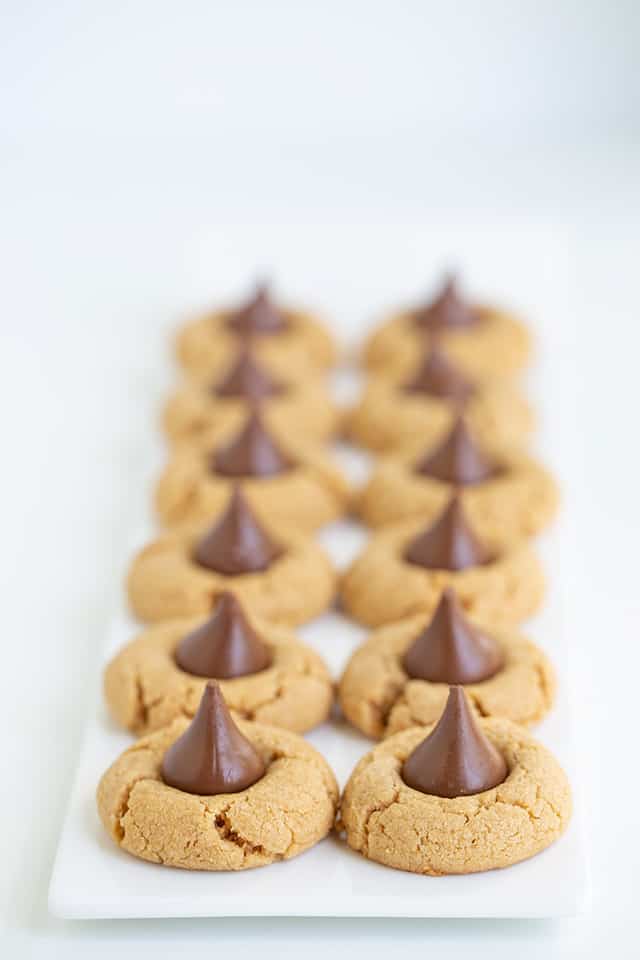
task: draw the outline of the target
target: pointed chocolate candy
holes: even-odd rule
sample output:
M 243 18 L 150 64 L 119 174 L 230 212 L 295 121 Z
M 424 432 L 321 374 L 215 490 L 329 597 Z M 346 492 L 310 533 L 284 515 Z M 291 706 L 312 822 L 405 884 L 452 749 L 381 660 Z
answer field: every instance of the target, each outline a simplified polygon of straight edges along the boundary
M 417 746 L 404 763 L 402 770 L 402 778 L 407 785 L 424 794 L 448 798 L 477 794 L 495 787 L 506 779 L 508 769 L 503 756 L 481 731 L 472 714 L 463 687 L 452 685 L 444 711 L 431 733 Z
M 182 638 L 176 649 L 175 659 L 178 666 L 190 675 L 220 679 L 228 679 L 257 673 L 272 665 L 271 653 L 248 621 L 236 597 L 227 591 L 219 596 L 213 615 L 206 622 Z
M 472 437 L 463 418 L 458 415 L 450 432 L 436 449 L 429 452 L 415 467 L 415 472 L 420 475 L 434 478 L 446 483 L 460 486 L 480 483 L 497 474 L 497 467 L 481 450 Z
M 451 588 L 446 588 L 442 595 L 432 620 L 414 641 L 405 654 L 403 660 L 404 667 L 410 677 L 435 683 L 462 684 L 478 683 L 495 675 L 503 665 L 504 659 L 500 646 L 494 638 L 482 632 L 468 621 L 464 615 L 455 593 Z
M 457 494 L 454 494 L 445 509 L 432 525 L 410 542 L 405 551 L 404 558 L 410 563 L 430 569 L 458 571 L 488 563 L 493 558 L 477 538 L 468 523 L 463 510 L 462 504 Z
M 188 728 L 166 751 L 162 764 L 162 777 L 168 785 L 188 793 L 206 796 L 239 792 L 246 789 L 258 781 L 265 773 L 264 761 L 249 740 L 242 734 L 233 721 L 218 684 L 211 680 L 206 686 L 197 712 Z
M 238 486 L 235 486 L 228 505 L 220 519 L 197 544 L 193 555 L 195 562 L 206 568 L 228 576 L 233 576 L 267 570 L 282 554 L 284 550 L 273 541 L 258 521 Z
M 428 395 L 450 400 L 460 405 L 468 401 L 475 391 L 474 385 L 451 363 L 441 348 L 436 342 L 432 342 L 413 378 L 401 387 L 404 392 L 411 393 L 422 393 Z
M 257 289 L 255 294 L 245 306 L 231 314 L 227 321 L 228 326 L 236 333 L 243 336 L 278 334 L 286 330 L 289 324 L 285 317 L 272 301 L 265 285 L 260 285 Z
M 284 385 L 276 380 L 256 362 L 248 348 L 242 348 L 224 378 L 212 388 L 212 393 L 216 396 L 226 398 L 240 398 L 254 401 L 282 394 L 285 390 Z
M 243 428 L 228 444 L 215 452 L 211 459 L 211 470 L 221 475 L 231 477 L 265 477 L 278 475 L 292 468 L 294 462 L 283 452 L 269 433 L 258 410 L 254 409 L 250 414 Z
M 417 326 L 431 330 L 462 329 L 473 325 L 479 321 L 479 313 L 459 295 L 454 275 L 447 276 L 440 292 L 433 300 L 423 307 L 417 309 L 413 315 L 414 322 Z

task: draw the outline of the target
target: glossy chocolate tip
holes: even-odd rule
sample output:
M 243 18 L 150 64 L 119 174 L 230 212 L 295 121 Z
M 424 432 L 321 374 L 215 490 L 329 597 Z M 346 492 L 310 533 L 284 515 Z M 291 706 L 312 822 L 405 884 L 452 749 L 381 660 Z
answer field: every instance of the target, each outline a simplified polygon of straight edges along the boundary
M 458 406 L 462 406 L 473 396 L 475 389 L 473 384 L 448 358 L 438 343 L 432 341 L 412 378 L 402 385 L 400 389 L 407 393 L 423 394 L 451 401 Z
M 479 484 L 492 478 L 499 472 L 497 466 L 480 448 L 473 438 L 462 416 L 457 416 L 449 433 L 437 447 L 426 454 L 415 466 L 415 474 L 436 479 L 444 483 L 460 486 Z
M 229 679 L 258 673 L 272 665 L 272 655 L 249 622 L 237 598 L 229 592 L 223 592 L 219 596 L 212 616 L 204 623 L 181 639 L 176 649 L 175 660 L 179 668 L 194 676 L 221 679 Z
M 276 380 L 258 364 L 248 346 L 240 349 L 238 355 L 221 381 L 214 385 L 211 392 L 217 397 L 255 401 L 281 395 L 286 391 L 283 384 Z
M 259 409 L 255 408 L 251 411 L 245 424 L 238 434 L 225 446 L 214 452 L 210 462 L 212 471 L 225 477 L 268 477 L 278 475 L 288 471 L 295 465 L 279 446 L 266 427 Z
M 464 614 L 454 590 L 446 587 L 441 597 L 432 620 L 413 642 L 404 655 L 403 666 L 410 677 L 434 683 L 459 684 L 472 684 L 484 681 L 495 675 L 503 666 L 504 658 L 500 645 L 495 639 L 471 624 Z
M 198 710 L 186 731 L 169 747 L 164 756 L 161 771 L 165 783 L 187 793 L 207 796 L 240 792 L 251 786 L 264 776 L 266 769 L 263 759 L 251 743 L 240 731 L 233 721 L 218 684 L 214 681 L 209 681 L 204 690 Z
M 502 754 L 480 729 L 471 711 L 465 692 L 461 686 L 451 686 L 445 709 L 434 729 L 412 752 L 402 767 L 402 778 L 408 786 L 422 793 L 450 799 L 482 793 L 502 783 L 508 775 L 508 767 Z
M 226 509 L 218 521 L 196 545 L 193 555 L 194 561 L 201 566 L 224 575 L 233 576 L 265 571 L 284 553 L 283 548 L 274 542 L 253 513 L 239 486 L 235 485 Z
M 429 569 L 457 571 L 490 563 L 493 557 L 476 536 L 468 522 L 459 495 L 455 493 L 444 510 L 431 526 L 414 538 L 405 549 L 404 558 L 407 562 Z
M 417 326 L 428 330 L 447 330 L 464 329 L 474 325 L 480 320 L 479 313 L 461 296 L 456 279 L 453 274 L 448 274 L 445 278 L 440 291 L 435 298 L 422 307 L 413 312 L 413 321 Z
M 227 324 L 237 335 L 244 336 L 265 335 L 282 333 L 288 328 L 289 324 L 286 318 L 273 302 L 265 284 L 261 284 L 257 288 L 255 293 L 248 303 L 230 315 L 227 320 Z

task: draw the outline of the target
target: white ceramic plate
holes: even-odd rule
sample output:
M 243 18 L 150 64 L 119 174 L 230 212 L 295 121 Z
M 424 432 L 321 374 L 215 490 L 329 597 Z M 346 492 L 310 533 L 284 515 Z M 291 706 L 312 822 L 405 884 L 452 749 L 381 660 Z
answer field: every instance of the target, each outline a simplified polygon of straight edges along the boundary
M 311 916 L 551 918 L 578 913 L 585 903 L 588 884 L 584 839 L 580 818 L 581 796 L 570 733 L 569 634 L 564 624 L 563 568 L 576 561 L 574 539 L 561 523 L 540 545 L 551 588 L 543 613 L 524 629 L 551 655 L 559 675 L 558 704 L 535 734 L 554 751 L 567 770 L 574 786 L 576 813 L 566 834 L 542 855 L 504 870 L 466 876 L 431 878 L 407 874 L 370 863 L 333 836 L 292 861 L 238 874 L 196 873 L 144 863 L 117 849 L 97 819 L 94 796 L 99 775 L 132 740 L 112 725 L 100 700 L 89 722 L 51 880 L 49 903 L 52 912 L 66 919 L 225 916 Z M 402 226 L 381 233 L 364 228 L 325 230 L 216 231 L 199 242 L 198 282 L 204 287 L 211 263 L 218 264 L 220 277 L 244 277 L 266 247 L 273 251 L 272 264 L 283 274 L 304 277 L 310 291 L 318 277 L 308 264 L 321 263 L 332 276 L 336 294 L 334 312 L 342 336 L 354 333 L 349 321 L 397 289 L 407 289 L 410 277 L 422 277 L 422 256 L 434 263 L 441 249 L 460 249 L 459 263 L 484 270 L 490 284 L 497 266 L 510 294 L 531 311 L 552 362 L 536 372 L 529 385 L 543 422 L 540 447 L 556 469 L 577 467 L 569 461 L 573 429 L 570 382 L 565 376 L 572 334 L 566 251 L 556 229 L 436 231 Z M 365 631 L 332 613 L 299 630 L 300 636 L 322 653 L 336 677 Z M 342 785 L 370 742 L 338 721 L 310 733 L 309 740 L 327 757 Z M 360 549 L 366 535 L 356 527 L 342 524 L 323 532 L 321 538 L 341 567 Z M 139 629 L 120 611 L 111 627 L 105 652 L 107 658 Z M 361 458 L 341 452 L 351 476 L 362 476 Z M 341 384 L 343 392 L 354 389 L 348 378 Z M 383 263 L 384 269 L 371 271 L 370 263 Z M 150 522 L 142 531 L 151 536 Z
M 586 892 L 586 866 L 578 816 L 567 832 L 552 848 L 531 860 L 505 870 L 478 875 L 437 878 L 420 877 L 381 867 L 350 851 L 337 837 L 331 837 L 292 861 L 238 874 L 208 874 L 161 867 L 137 860 L 118 849 L 101 826 L 95 809 L 94 790 L 102 771 L 132 741 L 128 735 L 116 729 L 101 704 L 89 724 L 51 882 L 49 904 L 53 913 L 66 918 L 107 918 L 221 916 L 521 917 L 555 917 L 579 912 Z M 572 772 L 569 715 L 564 696 L 564 648 L 562 624 L 557 597 L 553 596 L 532 633 L 553 657 L 560 673 L 560 695 L 557 707 L 537 732 Z M 333 612 L 298 630 L 301 637 L 323 654 L 336 677 L 352 650 L 365 635 L 364 630 Z M 310 733 L 307 738 L 327 757 L 342 785 L 356 762 L 372 744 L 338 719 Z M 344 563 L 366 539 L 362 530 L 345 524 L 324 530 L 322 540 L 338 562 Z M 113 623 L 105 655 L 110 656 L 140 628 L 123 614 Z M 555 543 L 548 542 L 543 551 L 553 559 Z

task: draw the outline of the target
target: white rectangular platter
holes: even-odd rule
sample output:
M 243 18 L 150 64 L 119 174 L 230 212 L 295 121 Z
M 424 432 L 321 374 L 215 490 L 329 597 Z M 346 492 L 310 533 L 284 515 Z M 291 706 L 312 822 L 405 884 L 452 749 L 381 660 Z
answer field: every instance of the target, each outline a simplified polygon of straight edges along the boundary
M 70 919 L 259 916 L 546 918 L 575 914 L 583 908 L 587 896 L 588 874 L 581 818 L 580 784 L 571 741 L 570 681 L 567 666 L 570 653 L 562 587 L 562 567 L 571 561 L 572 540 L 562 523 L 539 546 L 549 575 L 549 595 L 543 612 L 524 628 L 551 656 L 558 672 L 558 703 L 535 734 L 557 754 L 573 781 L 576 813 L 565 836 L 545 853 L 509 869 L 477 875 L 431 878 L 402 873 L 371 863 L 351 851 L 334 835 L 296 859 L 261 869 L 233 874 L 191 872 L 140 862 L 117 848 L 102 828 L 95 807 L 95 787 L 102 772 L 132 740 L 112 724 L 100 700 L 89 721 L 51 880 L 48 906 L 55 915 Z M 365 637 L 365 631 L 333 612 L 300 629 L 298 634 L 324 656 L 336 679 L 353 649 Z M 356 762 L 372 744 L 336 718 L 308 735 L 308 739 L 326 756 L 342 785 Z M 323 531 L 319 536 L 339 566 L 344 567 L 364 543 L 367 534 L 358 527 L 344 523 Z M 121 610 L 110 628 L 104 658 L 108 658 L 139 629 Z M 543 432 L 541 448 L 555 466 L 555 452 L 561 450 L 563 428 L 570 428 L 571 417 L 557 417 Z M 542 403 L 547 413 L 555 400 L 564 401 L 543 369 L 536 382 L 534 403 Z M 227 233 L 224 244 L 211 241 L 211 256 L 235 266 L 239 257 Z M 348 451 L 338 452 L 347 470 L 355 479 L 363 476 L 362 458 Z M 542 280 L 552 234 L 535 233 Z M 342 238 L 343 251 L 359 240 L 361 248 L 367 241 L 365 232 Z M 296 236 L 280 241 L 283 260 L 295 248 Z M 566 304 L 566 289 L 553 279 L 548 287 Z M 503 257 L 513 256 L 507 232 L 500 248 Z M 478 237 L 478 252 L 487 238 Z M 151 537 L 150 525 L 142 532 Z

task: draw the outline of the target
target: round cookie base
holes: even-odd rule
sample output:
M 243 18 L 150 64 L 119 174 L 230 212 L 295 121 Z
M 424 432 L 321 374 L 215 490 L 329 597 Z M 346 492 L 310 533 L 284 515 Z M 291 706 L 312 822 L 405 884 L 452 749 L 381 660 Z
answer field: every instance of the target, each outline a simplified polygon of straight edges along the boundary
M 457 488 L 471 526 L 482 541 L 493 541 L 504 530 L 509 531 L 514 540 L 523 540 L 538 534 L 551 523 L 557 511 L 559 497 L 556 484 L 550 473 L 530 458 L 514 453 L 496 458 L 501 468 L 499 473 L 483 482 Z M 412 467 L 418 458 L 388 457 L 378 463 L 366 485 L 357 498 L 356 510 L 364 523 L 375 528 L 419 518 L 426 524 L 433 522 L 445 507 L 455 490 L 453 485 L 416 473 Z
M 339 821 L 350 847 L 369 859 L 393 868 L 429 876 L 475 873 L 509 866 L 534 856 L 552 844 L 566 828 L 571 814 L 571 792 L 566 776 L 554 757 L 522 728 L 504 719 L 481 719 L 479 723 L 484 733 L 501 751 L 510 770 L 503 784 L 479 794 L 451 799 L 425 795 L 407 786 L 401 778 L 402 765 L 411 752 L 428 734 L 434 726 L 413 728 L 395 735 L 377 746 L 357 764 L 344 790 Z
M 314 451 L 292 469 L 271 477 L 242 477 L 242 488 L 247 500 L 259 518 L 273 525 L 275 529 L 283 528 L 310 534 L 341 517 L 347 509 L 351 495 L 346 480 L 325 454 Z M 177 451 L 160 476 L 155 493 L 156 511 L 163 525 L 168 528 L 201 525 L 221 512 L 228 501 L 234 478 L 230 478 L 208 471 L 207 458 L 199 449 L 184 449 Z
M 105 698 L 112 714 L 119 724 L 140 736 L 154 731 L 170 723 L 178 717 L 194 717 L 208 679 L 186 673 L 175 663 L 175 649 L 182 638 L 201 625 L 202 620 L 197 618 L 168 622 L 151 627 L 121 650 L 106 667 L 104 677 Z M 249 613 L 250 623 L 272 653 L 272 665 L 257 673 L 218 681 L 226 702 L 235 717 L 303 733 L 323 722 L 329 714 L 333 698 L 333 687 L 330 675 L 320 655 L 280 628 L 261 622 Z
M 186 383 L 170 397 L 163 411 L 162 424 L 165 433 L 173 445 L 206 442 L 211 434 L 231 436 L 242 428 L 251 409 L 251 404 L 241 398 L 214 397 L 205 385 Z M 312 437 L 319 442 L 327 442 L 341 430 L 342 414 L 319 379 L 310 375 L 311 384 L 291 382 L 286 393 L 267 398 L 262 414 L 276 439 L 285 440 L 290 437 L 299 437 L 303 440 Z
M 462 330 L 438 330 L 438 344 L 458 368 L 475 381 L 513 377 L 524 369 L 531 355 L 531 339 L 527 328 L 520 320 L 510 313 L 489 305 L 475 305 L 481 319 L 478 324 Z M 411 312 L 403 311 L 392 315 L 375 330 L 366 344 L 363 357 L 365 366 L 372 370 L 381 370 L 394 376 L 405 378 L 411 375 L 429 340 L 429 335 L 416 326 Z
M 543 572 L 537 557 L 527 545 L 520 543 L 500 550 L 496 558 L 487 564 L 458 571 L 423 568 L 405 561 L 402 555 L 411 538 L 420 532 L 421 524 L 413 521 L 381 530 L 372 536 L 368 544 L 343 577 L 341 584 L 341 601 L 348 614 L 365 626 L 376 627 L 419 613 L 433 614 L 443 590 L 449 586 L 454 588 L 466 614 L 480 622 L 502 627 L 512 627 L 532 616 L 540 606 L 544 593 L 545 584 Z
M 184 732 L 189 722 L 185 719 L 177 719 L 170 725 L 140 740 L 121 755 L 102 777 L 97 790 L 97 804 L 100 817 L 111 837 L 122 850 L 139 858 L 159 864 L 193 870 L 234 871 L 263 866 L 294 857 L 315 845 L 329 833 L 333 825 L 338 796 L 338 788 L 332 771 L 324 759 L 311 745 L 293 733 L 266 726 L 239 721 L 238 726 L 263 756 L 268 768 L 265 775 L 248 789 L 236 793 L 211 796 L 192 795 L 166 785 L 161 776 L 161 765 L 165 750 Z
M 424 394 L 411 394 L 400 390 L 396 382 L 376 373 L 370 379 L 359 402 L 351 411 L 345 421 L 346 432 L 357 443 L 377 452 L 386 453 L 416 446 L 416 439 L 424 449 L 434 446 L 446 435 L 453 424 L 455 413 L 455 406 L 445 399 Z M 464 414 L 473 434 L 483 447 L 524 447 L 534 427 L 533 413 L 524 397 L 511 383 L 499 381 L 483 385 L 464 407 Z
M 380 739 L 412 727 L 435 723 L 443 712 L 448 696 L 449 684 L 408 677 L 402 662 L 405 653 L 429 622 L 429 617 L 422 615 L 403 620 L 379 629 L 352 654 L 339 684 L 339 700 L 344 714 L 351 724 L 373 739 Z M 479 717 L 502 717 L 525 726 L 537 724 L 551 708 L 555 693 L 555 675 L 550 662 L 542 650 L 520 634 L 476 624 L 480 629 L 493 636 L 501 648 L 504 659 L 502 668 L 492 677 L 478 683 L 464 684 L 472 710 Z
M 327 329 L 310 314 L 297 310 L 283 310 L 284 314 L 290 324 L 290 328 L 276 334 L 264 334 L 255 336 L 251 340 L 257 360 L 268 368 L 271 362 L 286 365 L 290 376 L 298 375 L 302 381 L 307 375 L 309 370 L 325 369 L 335 362 L 337 350 Z M 186 374 L 201 382 L 220 376 L 228 367 L 244 339 L 231 331 L 227 325 L 230 311 L 218 310 L 199 317 L 186 323 L 179 332 L 176 341 L 176 352 L 178 360 Z
M 204 532 L 200 529 L 197 535 L 182 530 L 166 534 L 143 549 L 134 559 L 127 578 L 129 604 L 135 616 L 144 623 L 158 623 L 162 621 L 210 614 L 222 592 L 230 591 L 257 616 L 278 625 L 297 626 L 324 612 L 331 604 L 335 593 L 336 575 L 325 552 L 312 540 L 283 531 L 277 538 L 287 550 L 267 571 L 228 576 L 201 567 L 191 560 L 191 552 L 197 537 Z

